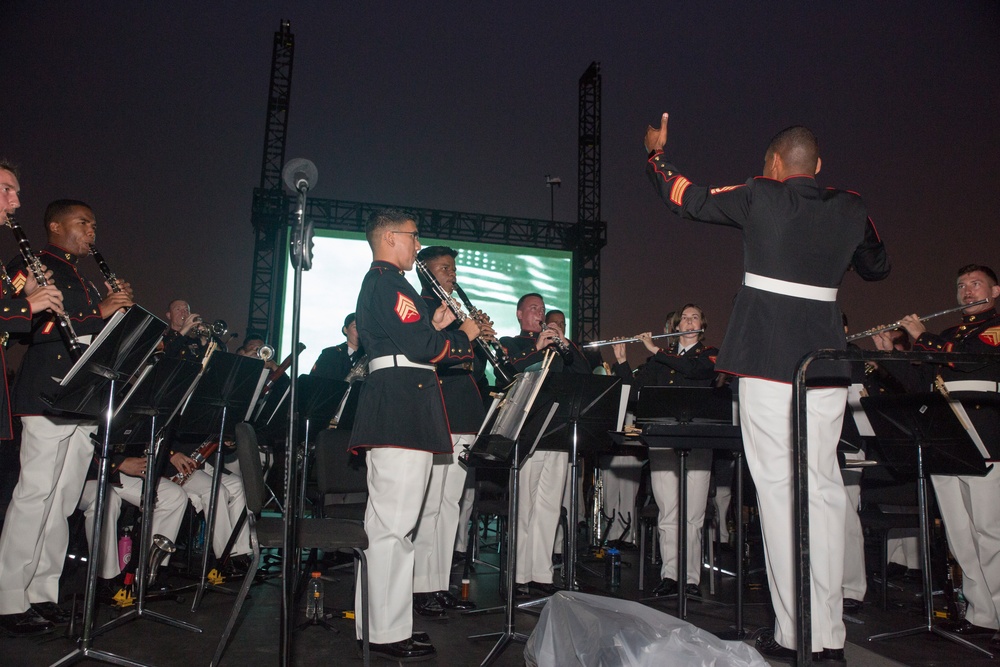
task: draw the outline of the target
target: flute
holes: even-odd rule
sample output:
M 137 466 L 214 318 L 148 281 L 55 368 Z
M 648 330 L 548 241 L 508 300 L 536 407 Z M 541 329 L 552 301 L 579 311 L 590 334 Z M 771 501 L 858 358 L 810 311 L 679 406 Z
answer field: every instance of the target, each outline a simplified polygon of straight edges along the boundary
M 583 345 L 586 348 L 598 347 L 621 343 L 639 342 L 641 340 L 637 337 L 621 339 L 611 339 L 591 342 Z M 673 332 L 651 336 L 652 340 L 671 337 L 678 337 L 691 334 L 700 334 L 705 332 L 703 328 L 698 330 Z
M 38 285 L 43 288 L 49 284 L 41 263 L 31 250 L 30 243 L 22 227 L 14 220 L 12 216 L 8 215 L 7 220 L 7 225 L 12 231 L 18 243 L 19 250 L 26 265 L 34 276 Z M 79 360 L 84 348 L 74 330 L 69 316 L 65 311 L 61 314 L 56 314 L 62 336 L 67 346 L 70 355 L 74 362 Z
M 850 342 L 871 336 L 900 327 L 903 320 L 900 320 L 892 324 L 876 327 L 867 330 L 847 337 L 845 341 Z M 919 318 L 921 322 L 947 314 L 988 303 L 991 299 L 985 298 L 978 301 L 971 303 L 936 312 Z

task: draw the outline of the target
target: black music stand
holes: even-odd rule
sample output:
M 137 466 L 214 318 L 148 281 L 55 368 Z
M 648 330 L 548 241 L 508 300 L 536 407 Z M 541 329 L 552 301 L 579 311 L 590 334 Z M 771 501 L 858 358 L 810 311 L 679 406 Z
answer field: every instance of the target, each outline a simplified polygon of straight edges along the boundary
M 208 566 L 215 526 L 215 516 L 223 471 L 223 443 L 227 435 L 233 436 L 236 422 L 247 420 L 268 375 L 263 360 L 219 351 L 212 353 L 198 381 L 183 406 L 177 432 L 201 436 L 217 433 L 219 445 L 214 453 L 211 495 L 205 518 L 206 525 L 201 570 L 191 611 L 197 611 L 206 588 L 229 593 L 233 592 L 208 581 Z
M 133 376 L 155 349 L 167 324 L 139 306 L 132 306 L 128 311 L 115 313 L 63 379 L 56 396 L 45 398 L 57 411 L 92 417 L 103 415 L 93 533 L 95 540 L 88 564 L 85 594 L 83 632 L 76 649 L 54 663 L 53 667 L 72 664 L 84 659 L 131 667 L 146 667 L 146 665 L 109 652 L 92 650 L 95 614 L 97 577 L 101 556 L 99 541 L 103 528 L 110 464 L 112 422 L 119 383 Z
M 722 449 L 734 452 L 736 467 L 735 498 L 742 498 L 743 488 L 742 465 L 742 437 L 735 422 L 732 395 L 729 387 L 651 387 L 641 389 L 636 412 L 636 421 L 644 423 L 641 439 L 651 448 L 673 448 L 678 455 L 678 617 L 686 619 L 687 605 L 686 580 L 687 556 L 687 457 L 692 449 Z M 743 579 L 742 556 L 737 560 L 736 577 L 737 598 L 735 639 L 743 639 Z M 744 546 L 743 522 L 737 521 L 737 554 L 742 554 Z
M 620 392 L 614 389 L 621 387 L 621 379 L 613 376 L 552 373 L 546 380 L 542 388 L 542 395 L 559 404 L 559 409 L 552 419 L 552 424 L 536 449 L 545 450 L 568 451 L 570 458 L 571 483 L 568 512 L 572 525 L 568 530 L 568 553 L 564 554 L 563 586 L 568 590 L 580 590 L 576 578 L 577 552 L 576 518 L 579 505 L 578 490 L 579 466 L 577 458 L 581 452 L 595 453 L 609 449 L 613 442 L 608 434 L 620 428 Z
M 993 658 L 991 653 L 957 635 L 938 628 L 933 623 L 933 591 L 930 572 L 929 521 L 927 482 L 930 474 L 982 476 L 989 471 L 983 455 L 945 397 L 937 393 L 866 397 L 860 399 L 875 433 L 881 461 L 892 469 L 900 472 L 916 470 L 920 529 L 919 533 L 925 614 L 924 626 L 870 636 L 869 642 L 924 633 L 936 635 Z
M 116 443 L 129 442 L 148 442 L 146 449 L 146 474 L 142 482 L 142 524 L 137 568 L 138 592 L 135 607 L 97 629 L 95 635 L 111 630 L 137 618 L 146 618 L 197 633 L 203 632 L 199 627 L 145 608 L 149 583 L 148 575 L 149 553 L 152 547 L 152 517 L 155 510 L 157 487 L 165 460 L 160 455 L 163 439 L 161 431 L 168 423 L 161 424 L 160 419 L 171 415 L 179 405 L 201 370 L 201 365 L 187 360 L 162 358 L 145 368 L 117 409 L 112 421 L 112 441 Z M 139 435 L 148 428 L 148 440 Z
M 511 642 L 526 643 L 528 636 L 515 630 L 515 587 L 519 474 L 522 463 L 534 450 L 558 408 L 558 403 L 538 394 L 548 372 L 546 367 L 541 370 L 519 374 L 503 400 L 494 402 L 476 441 L 462 459 L 470 467 L 508 468 L 510 472 L 508 486 L 508 514 L 506 584 L 504 604 L 505 626 L 503 632 L 474 635 L 469 639 L 499 638 L 480 666 L 485 667 L 497 659 Z M 469 612 L 473 614 L 492 611 L 485 609 Z

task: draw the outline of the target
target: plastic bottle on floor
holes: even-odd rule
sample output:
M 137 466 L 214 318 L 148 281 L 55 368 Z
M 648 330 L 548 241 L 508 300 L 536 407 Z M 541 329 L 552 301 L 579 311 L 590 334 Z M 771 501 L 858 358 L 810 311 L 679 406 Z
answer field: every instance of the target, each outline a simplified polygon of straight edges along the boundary
M 316 621 L 322 620 L 324 616 L 324 587 L 320 572 L 312 572 L 310 580 L 307 587 L 305 616 L 307 620 Z

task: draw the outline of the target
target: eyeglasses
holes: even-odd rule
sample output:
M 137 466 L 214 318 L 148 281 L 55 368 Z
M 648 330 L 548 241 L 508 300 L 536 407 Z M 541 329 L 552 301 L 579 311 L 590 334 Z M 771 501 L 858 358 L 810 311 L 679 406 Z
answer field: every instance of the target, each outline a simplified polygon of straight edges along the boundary
M 390 230 L 395 234 L 403 234 L 410 235 L 415 242 L 419 239 L 419 231 L 404 231 Z

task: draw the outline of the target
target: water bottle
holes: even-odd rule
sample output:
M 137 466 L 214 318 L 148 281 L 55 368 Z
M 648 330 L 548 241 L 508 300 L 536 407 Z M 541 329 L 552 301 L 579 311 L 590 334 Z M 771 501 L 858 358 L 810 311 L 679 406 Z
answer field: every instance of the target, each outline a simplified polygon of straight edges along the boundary
M 117 545 L 119 569 L 124 570 L 130 561 L 132 553 L 132 540 L 129 533 L 125 532 L 119 540 Z
M 612 589 L 617 589 L 621 583 L 621 569 L 622 563 L 621 554 L 618 549 L 613 548 L 605 550 L 605 557 L 606 577 Z
M 307 597 L 305 614 L 307 620 L 314 621 L 319 621 L 324 619 L 324 587 L 320 572 L 316 571 L 311 573 L 311 578 L 308 584 L 306 599 Z

